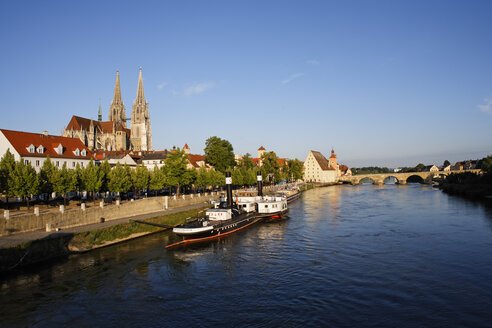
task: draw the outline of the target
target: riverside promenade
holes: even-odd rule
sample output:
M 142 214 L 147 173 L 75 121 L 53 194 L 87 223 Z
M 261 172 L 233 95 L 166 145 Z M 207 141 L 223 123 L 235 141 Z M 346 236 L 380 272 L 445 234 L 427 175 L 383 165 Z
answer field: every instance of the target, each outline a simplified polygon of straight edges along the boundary
M 14 247 L 30 241 L 47 238 L 57 238 L 69 234 L 78 233 L 100 228 L 108 227 L 119 224 L 127 223 L 132 219 L 139 219 L 139 220 L 185 211 L 192 209 L 203 207 L 205 203 L 198 203 L 196 204 L 186 205 L 138 215 L 134 215 L 116 219 L 110 220 L 103 222 L 90 224 L 68 228 L 61 229 L 60 231 L 54 231 L 48 232 L 41 230 L 19 233 L 0 237 L 0 248 Z

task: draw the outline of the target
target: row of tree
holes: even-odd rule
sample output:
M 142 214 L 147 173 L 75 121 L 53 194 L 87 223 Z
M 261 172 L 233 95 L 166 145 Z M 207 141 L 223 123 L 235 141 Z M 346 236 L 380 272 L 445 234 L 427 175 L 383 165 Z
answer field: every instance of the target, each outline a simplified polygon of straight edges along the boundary
M 217 166 L 213 169 L 188 169 L 188 155 L 180 149 L 170 152 L 161 168 L 155 166 L 152 170 L 140 164 L 133 170 L 129 167 L 118 164 L 112 168 L 106 160 L 99 167 L 91 160 L 87 166 L 83 168 L 78 165 L 73 169 L 68 169 L 65 164 L 60 168 L 54 166 L 49 157 L 44 162 L 38 174 L 30 164 L 23 161 L 16 162 L 12 153 L 8 150 L 0 161 L 0 192 L 9 197 L 18 196 L 26 199 L 29 206 L 29 195 L 44 195 L 48 198 L 51 193 L 55 192 L 65 198 L 68 193 L 76 191 L 86 191 L 92 194 L 93 201 L 98 192 L 110 192 L 122 194 L 132 191 L 138 192 L 144 190 L 157 191 L 167 187 L 175 187 L 178 195 L 181 188 L 190 188 L 194 187 L 205 188 L 224 185 L 225 176 L 224 172 L 228 170 L 232 171 L 233 182 L 236 186 L 251 185 L 255 184 L 258 168 L 252 159 L 250 154 L 246 154 L 240 162 L 236 165 L 232 151 L 232 147 L 228 141 L 216 137 L 212 137 L 207 140 L 207 146 L 205 150 L 207 163 Z M 276 183 L 280 181 L 302 179 L 303 173 L 303 163 L 297 159 L 282 163 L 274 152 L 267 152 L 262 157 L 262 165 L 260 170 L 264 181 Z

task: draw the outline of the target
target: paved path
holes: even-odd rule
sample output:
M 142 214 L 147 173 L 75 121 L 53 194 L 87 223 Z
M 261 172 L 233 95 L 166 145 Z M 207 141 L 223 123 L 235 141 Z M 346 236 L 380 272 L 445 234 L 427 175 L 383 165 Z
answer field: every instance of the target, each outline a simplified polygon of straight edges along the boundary
M 205 202 L 196 204 L 180 207 L 139 215 L 126 217 L 124 218 L 106 221 L 106 222 L 87 225 L 64 229 L 57 232 L 46 232 L 43 230 L 21 233 L 0 237 L 0 248 L 10 247 L 22 244 L 31 241 L 44 238 L 52 238 L 68 234 L 82 232 L 123 223 L 127 223 L 131 219 L 145 219 L 168 214 L 185 211 L 206 206 Z

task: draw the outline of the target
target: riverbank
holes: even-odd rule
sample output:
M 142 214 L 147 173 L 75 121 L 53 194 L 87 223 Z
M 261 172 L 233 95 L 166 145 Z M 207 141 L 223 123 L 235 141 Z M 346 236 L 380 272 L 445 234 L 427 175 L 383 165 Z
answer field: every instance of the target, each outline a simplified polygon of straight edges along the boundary
M 492 174 L 488 173 L 488 174 L 479 175 L 468 173 L 461 174 L 451 175 L 439 183 L 439 188 L 444 192 L 451 195 L 456 195 L 472 199 L 488 199 L 492 197 Z
M 57 258 L 65 257 L 71 254 L 86 252 L 94 249 L 108 246 L 128 240 L 137 238 L 166 230 L 165 228 L 137 223 L 129 219 L 128 222 L 124 222 L 108 226 L 96 228 L 86 227 L 86 231 L 72 232 L 74 231 L 66 231 L 50 234 L 40 239 L 31 240 L 19 245 L 11 247 L 0 248 L 0 273 L 4 273 L 12 272 L 21 268 Z M 172 226 L 182 223 L 188 218 L 198 215 L 209 206 L 202 206 L 191 209 L 185 209 L 168 214 L 156 216 L 140 220 L 161 225 Z

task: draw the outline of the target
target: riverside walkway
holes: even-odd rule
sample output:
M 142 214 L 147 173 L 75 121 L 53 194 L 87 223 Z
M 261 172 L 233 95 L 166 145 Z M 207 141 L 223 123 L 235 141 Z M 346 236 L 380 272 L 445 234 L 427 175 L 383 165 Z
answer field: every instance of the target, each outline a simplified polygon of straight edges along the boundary
M 158 216 L 181 212 L 197 208 L 204 207 L 204 203 L 195 204 L 178 207 L 168 209 L 139 215 L 130 216 L 118 219 L 110 220 L 104 222 L 86 225 L 63 229 L 57 232 L 47 232 L 43 230 L 32 231 L 30 232 L 18 233 L 11 235 L 0 237 L 0 248 L 12 247 L 31 241 L 46 238 L 56 238 L 68 234 L 78 233 L 91 230 L 120 224 L 127 223 L 132 219 L 146 219 Z

